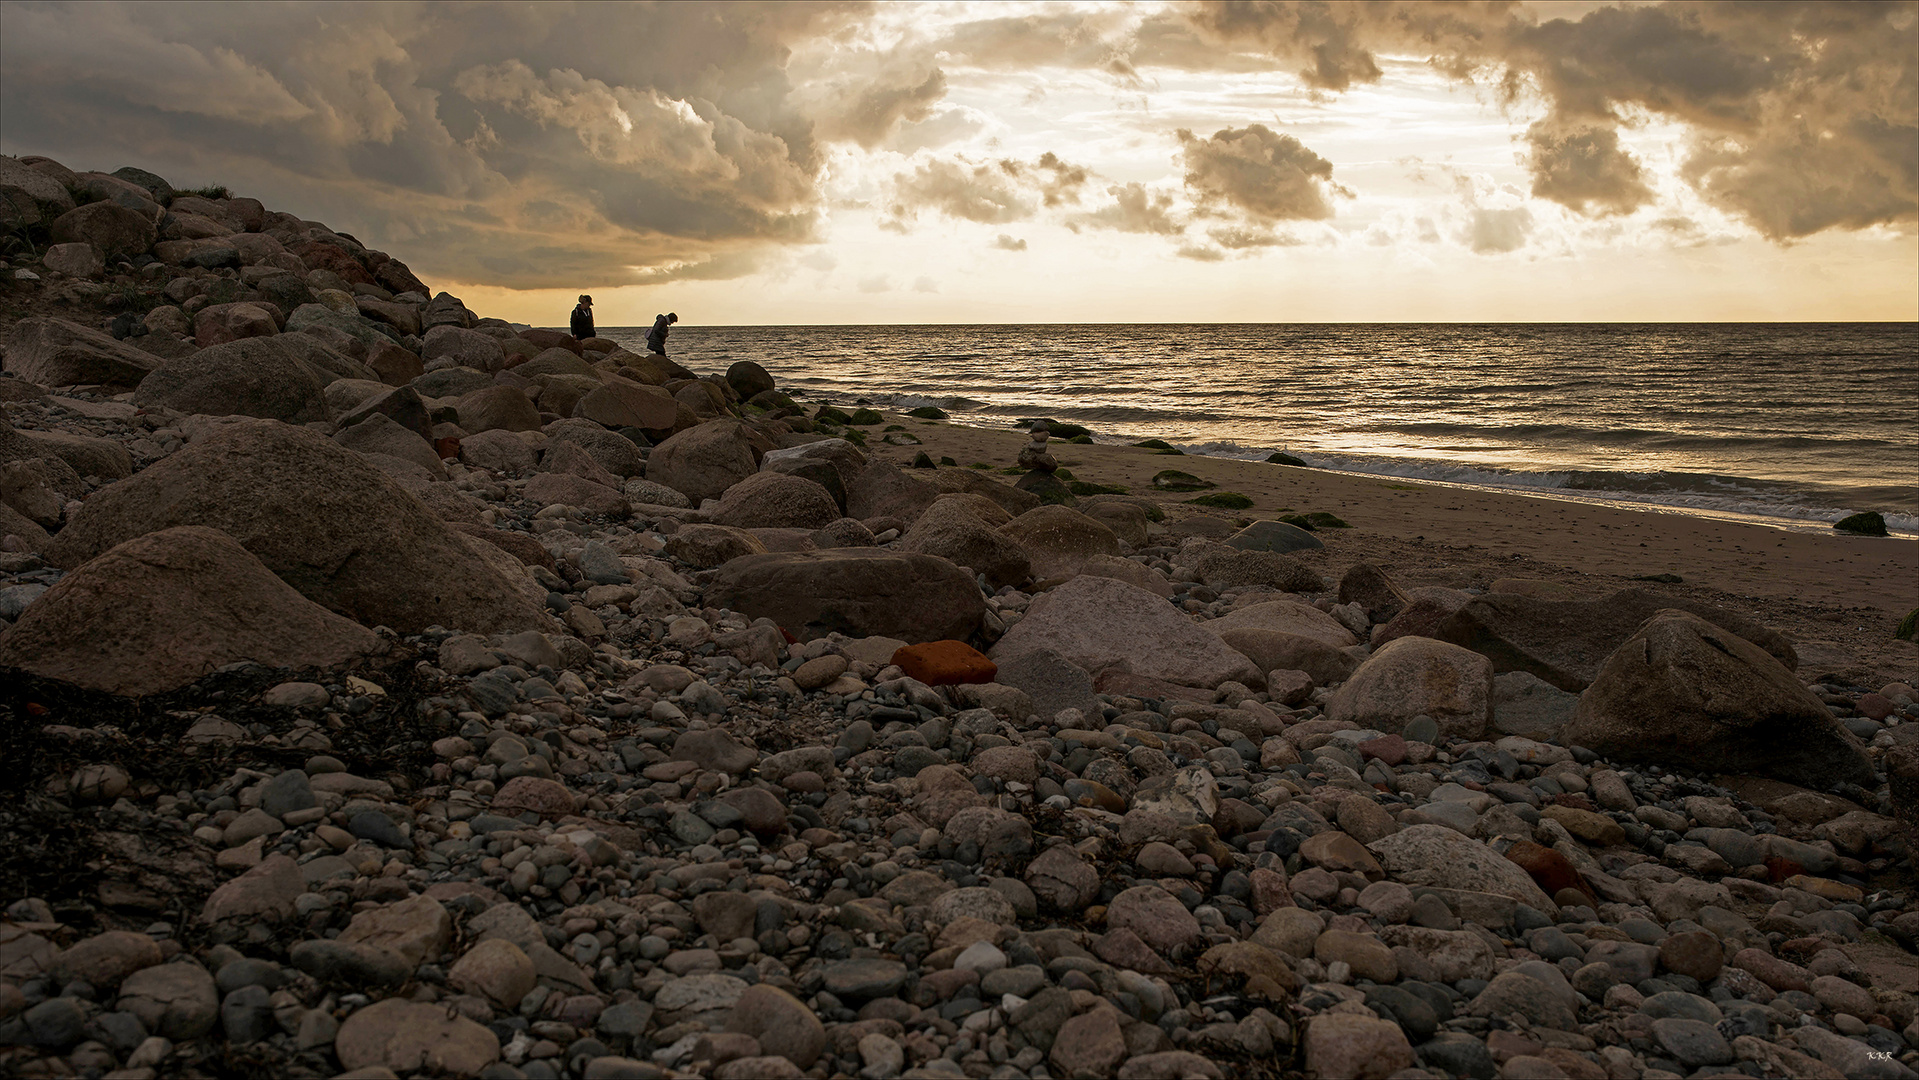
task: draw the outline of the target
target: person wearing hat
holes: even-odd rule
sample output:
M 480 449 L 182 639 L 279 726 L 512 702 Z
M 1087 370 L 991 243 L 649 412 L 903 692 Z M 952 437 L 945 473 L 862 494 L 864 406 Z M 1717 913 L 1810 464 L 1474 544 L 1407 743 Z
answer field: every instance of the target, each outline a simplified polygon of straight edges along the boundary
M 582 340 L 596 336 L 591 306 L 593 302 L 590 295 L 581 294 L 578 299 L 578 303 L 571 313 L 571 334 L 575 339 Z
M 668 313 L 662 315 L 658 315 L 647 336 L 647 347 L 650 353 L 666 356 L 665 345 L 670 326 L 678 321 L 677 313 Z

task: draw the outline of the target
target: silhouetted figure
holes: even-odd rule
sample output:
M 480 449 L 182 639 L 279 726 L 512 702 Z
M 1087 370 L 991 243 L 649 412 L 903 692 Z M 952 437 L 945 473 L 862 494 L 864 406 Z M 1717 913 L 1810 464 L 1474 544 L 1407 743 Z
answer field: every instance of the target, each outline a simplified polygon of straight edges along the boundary
M 571 334 L 576 339 L 582 340 L 596 336 L 594 322 L 591 307 L 593 302 L 590 295 L 580 294 L 578 303 L 571 313 Z
M 650 353 L 666 357 L 666 341 L 670 326 L 678 321 L 677 313 L 668 313 L 663 315 L 658 315 L 647 336 L 647 347 Z

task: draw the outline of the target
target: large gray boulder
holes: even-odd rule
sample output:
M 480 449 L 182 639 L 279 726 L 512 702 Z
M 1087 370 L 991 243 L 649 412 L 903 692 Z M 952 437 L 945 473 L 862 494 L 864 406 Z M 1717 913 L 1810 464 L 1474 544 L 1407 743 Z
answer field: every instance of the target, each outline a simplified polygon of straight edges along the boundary
M 700 424 L 672 436 L 653 448 L 648 457 L 645 479 L 679 491 L 696 505 L 708 498 L 718 499 L 727 489 L 758 471 L 759 462 L 744 425 L 734 420 L 716 420 Z
M 1088 559 L 1102 555 L 1119 555 L 1119 539 L 1110 528 L 1074 509 L 1057 505 L 1041 505 L 1022 513 L 1000 528 L 1000 532 L 1026 551 L 1031 561 L 1031 571 L 1034 577 L 1041 580 L 1077 575 Z
M 610 376 L 576 400 L 572 410 L 574 416 L 612 429 L 637 428 L 649 433 L 671 432 L 679 422 L 679 407 L 666 391 L 616 376 Z
M 542 425 L 539 410 L 523 391 L 513 386 L 493 385 L 471 391 L 458 399 L 455 406 L 459 425 L 463 430 L 474 433 L 493 430 L 514 431 L 538 431 Z
M 4 369 L 32 382 L 51 387 L 75 385 L 103 385 L 132 390 L 162 362 L 159 357 L 116 340 L 107 334 L 59 318 L 31 317 L 18 321 L 8 333 Z
M 53 176 L 22 163 L 15 158 L 0 156 L 0 228 L 9 231 L 35 229 L 48 224 L 75 208 L 74 200 L 63 184 Z
M 940 496 L 912 524 L 895 547 L 899 550 L 939 556 L 984 577 L 993 588 L 1020 584 L 1031 576 L 1033 562 L 1019 542 L 1001 532 L 996 526 L 1004 523 L 1004 511 L 981 495 L 949 494 Z
M 1343 648 L 1357 643 L 1351 632 L 1335 618 L 1311 605 L 1297 601 L 1281 599 L 1257 603 L 1238 608 L 1211 622 L 1209 627 L 1219 633 L 1229 628 L 1255 628 L 1286 633 L 1311 638 L 1333 648 Z
M 1656 613 L 1667 608 L 1685 610 L 1759 646 L 1790 670 L 1798 665 L 1792 644 L 1781 634 L 1736 613 L 1702 603 L 1660 598 L 1639 590 L 1624 590 L 1596 600 L 1553 600 L 1518 594 L 1495 593 L 1475 598 L 1442 621 L 1433 632 L 1434 637 L 1478 651 L 1491 659 L 1497 672 L 1526 671 L 1565 691 L 1579 692 L 1591 683 L 1602 663 Z
M 1454 645 L 1426 638 L 1409 637 L 1395 640 L 1368 657 L 1351 676 L 1326 702 L 1326 720 L 1351 722 L 1388 733 L 1402 732 L 1408 723 L 1420 714 L 1434 718 L 1443 734 L 1471 740 L 1485 738 L 1490 730 L 1493 668 L 1484 656 Z
M 713 523 L 741 528 L 789 528 L 818 529 L 841 517 L 840 508 L 825 488 L 809 479 L 772 472 L 759 472 L 745 478 L 727 489 L 708 516 Z
M 190 356 L 167 361 L 144 378 L 134 393 L 133 403 L 142 407 L 165 407 L 184 413 L 214 416 L 243 415 L 295 424 L 332 419 L 325 395 L 326 378 L 274 338 L 247 338 L 205 348 Z
M 1252 686 L 1265 686 L 1265 674 L 1217 635 L 1195 623 L 1161 597 L 1113 578 L 1083 576 L 1074 578 L 1034 599 L 1022 620 L 1012 627 L 988 653 L 997 662 L 1040 647 L 1053 649 L 1094 676 L 1115 669 L 1184 686 L 1213 688 L 1229 680 Z
M 553 624 L 533 600 L 399 485 L 355 454 L 306 429 L 277 423 L 232 422 L 129 478 L 97 491 L 59 534 L 47 557 L 58 567 L 75 568 L 127 539 L 182 525 L 205 525 L 225 531 L 306 598 L 366 625 L 413 633 L 432 625 L 485 633 L 551 628 Z
M 33 603 L 13 627 L 0 636 L 0 666 L 16 666 L 38 675 L 125 696 L 144 696 L 173 690 L 230 663 L 245 661 L 286 668 L 333 667 L 374 651 L 380 642 L 371 631 L 304 598 L 225 532 L 198 526 L 182 526 L 135 537 L 80 565 Z
M 879 518 L 896 518 L 910 524 L 942 493 L 938 487 L 886 462 L 872 461 L 846 485 L 846 507 L 848 516 L 867 521 Z
M 153 220 L 140 212 L 109 202 L 98 202 L 78 207 L 62 215 L 52 223 L 50 232 L 54 243 L 88 243 L 108 257 L 129 257 L 145 253 L 151 249 L 158 237 Z
M 563 419 L 549 424 L 543 429 L 549 444 L 568 443 L 577 446 L 609 473 L 624 480 L 643 475 L 646 462 L 634 441 L 587 419 Z
M 1442 825 L 1415 824 L 1366 845 L 1393 880 L 1409 885 L 1505 895 L 1551 916 L 1558 908 L 1524 869 L 1489 846 Z
M 772 553 L 735 558 L 721 566 L 707 594 L 707 602 L 757 618 L 768 617 L 797 638 L 808 641 L 837 631 L 853 637 L 886 636 L 912 643 L 969 637 L 978 628 L 985 609 L 984 598 L 968 572 L 939 557 L 866 548 L 837 548 L 810 552 Z
M 505 352 L 498 339 L 457 324 L 433 325 L 424 333 L 420 356 L 423 362 L 431 365 L 436 361 L 447 362 L 436 366 L 460 366 L 484 372 L 497 372 L 505 367 Z
M 1560 741 L 1623 760 L 1690 766 L 1708 765 L 1719 772 L 1768 776 L 1806 787 L 1827 788 L 1841 781 L 1872 785 L 1874 772 L 1859 743 L 1770 652 L 1688 611 L 1660 610 L 1605 661 L 1581 697 L 1572 723 L 1561 732 Z

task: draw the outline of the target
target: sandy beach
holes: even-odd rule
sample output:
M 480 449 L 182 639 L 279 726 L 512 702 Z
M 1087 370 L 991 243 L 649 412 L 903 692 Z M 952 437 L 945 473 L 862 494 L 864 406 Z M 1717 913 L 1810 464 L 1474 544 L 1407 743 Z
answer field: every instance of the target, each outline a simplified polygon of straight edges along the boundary
M 1190 455 L 1176 457 L 1133 446 L 1076 445 L 1053 439 L 1048 448 L 1078 480 L 1121 487 L 1162 502 L 1170 521 L 1197 514 L 1229 520 L 1271 517 L 1283 512 L 1332 512 L 1352 527 L 1319 532 L 1327 548 L 1307 558 L 1332 574 L 1365 559 L 1412 583 L 1486 587 L 1501 577 L 1546 578 L 1587 597 L 1630 587 L 1708 599 L 1747 610 L 1806 644 L 1806 666 L 1842 674 L 1909 678 L 1919 666 L 1919 647 L 1891 637 L 1899 619 L 1919 604 L 1919 541 L 1792 529 L 1653 510 L 1624 509 L 1556 498 Z M 905 466 L 922 449 L 933 458 L 1010 467 L 1026 437 L 1024 430 L 981 428 L 882 413 L 923 441 L 920 446 L 893 446 L 869 439 L 872 455 Z M 1173 467 L 1253 499 L 1252 509 L 1229 511 L 1187 505 L 1197 493 L 1155 492 L 1151 477 Z M 1678 584 L 1635 579 L 1675 574 Z

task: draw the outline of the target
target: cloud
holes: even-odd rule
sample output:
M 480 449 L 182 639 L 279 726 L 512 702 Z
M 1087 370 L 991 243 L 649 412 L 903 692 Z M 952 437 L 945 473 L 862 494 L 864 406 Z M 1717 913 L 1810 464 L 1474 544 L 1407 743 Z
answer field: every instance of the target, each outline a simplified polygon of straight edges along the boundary
M 871 150 L 888 139 L 904 124 L 924 121 L 933 115 L 933 107 L 943 100 L 947 91 L 946 75 L 935 66 L 923 79 L 896 84 L 870 85 L 853 91 L 840 101 L 814 105 L 820 118 L 816 130 L 824 138 L 850 141 Z
M 1524 246 L 1533 226 L 1533 215 L 1524 207 L 1502 208 L 1488 208 L 1474 207 L 1471 211 L 1465 239 L 1474 252 L 1480 254 L 1495 254 L 1512 252 Z
M 823 159 L 815 124 L 784 74 L 793 46 L 835 31 L 858 11 L 842 4 L 504 6 L 283 4 L 197 5 L 8 3 L 0 43 L 0 142 L 9 153 L 47 153 L 79 169 L 140 165 L 182 183 L 219 182 L 280 207 L 352 232 L 376 247 L 396 247 L 421 276 L 515 287 L 606 285 L 748 271 L 765 250 L 818 238 Z M 850 100 L 881 103 L 886 83 L 849 84 Z M 910 94 L 892 108 L 901 117 L 914 111 Z
M 1158 235 L 1175 235 L 1183 232 L 1184 226 L 1170 215 L 1173 199 L 1169 193 L 1151 190 L 1142 184 L 1134 182 L 1107 188 L 1109 194 L 1115 198 L 1113 203 L 1089 212 L 1074 214 L 1067 218 L 1067 224 L 1076 231 L 1081 227 Z
M 1031 165 L 1012 159 L 978 162 L 962 157 L 923 160 L 909 171 L 894 176 L 886 206 L 889 226 L 900 232 L 923 211 L 984 224 L 1003 224 L 1030 218 L 1041 208 L 1077 202 L 1092 173 L 1083 167 L 1073 166 L 1048 151 Z
M 1332 165 L 1291 136 L 1277 133 L 1260 124 L 1251 124 L 1241 129 L 1224 128 L 1205 140 L 1182 128 L 1177 133 L 1182 149 L 1186 186 L 1195 193 L 1196 205 L 1202 213 L 1222 215 L 1235 210 L 1259 221 L 1322 220 L 1334 215 L 1326 193 L 1344 191 L 1331 183 Z
M 1572 131 L 1558 131 L 1546 120 L 1530 126 L 1526 139 L 1531 148 L 1530 168 L 1533 174 L 1532 194 L 1585 213 L 1589 206 L 1601 214 L 1627 214 L 1656 199 L 1638 162 L 1620 147 L 1617 131 L 1611 128 L 1584 126 Z
M 881 274 L 859 279 L 857 286 L 860 292 L 871 294 L 891 291 L 892 285 L 887 275 Z
M 1281 246 L 1298 246 L 1304 242 L 1293 235 L 1278 233 L 1267 227 L 1223 226 L 1208 230 L 1208 236 L 1221 247 L 1230 250 L 1253 250 Z
M 1224 50 L 1258 49 L 1283 64 L 1297 64 L 1304 83 L 1333 92 L 1380 79 L 1377 55 L 1424 56 L 1453 79 L 1489 78 L 1509 105 L 1537 98 L 1548 114 L 1527 136 L 1535 195 L 1589 215 L 1622 215 L 1654 201 L 1640 165 L 1620 144 L 1617 131 L 1644 116 L 1669 117 L 1690 127 L 1682 178 L 1715 207 L 1736 215 L 1768 238 L 1784 241 L 1832 228 L 1856 229 L 1919 218 L 1919 55 L 1910 45 L 1919 8 L 1910 2 L 1845 4 L 1781 2 L 1753 5 L 1671 3 L 1598 6 L 1573 17 L 1538 21 L 1531 7 L 1505 3 L 1214 2 L 1174 8 L 1204 38 Z
M 1177 249 L 1176 253 L 1179 257 L 1202 262 L 1217 262 L 1224 261 L 1227 257 L 1226 253 L 1216 248 L 1199 245 L 1186 245 Z
M 1016 239 L 1008 234 L 1000 233 L 992 247 L 1000 250 L 1024 252 L 1028 249 L 1028 243 L 1024 238 Z

